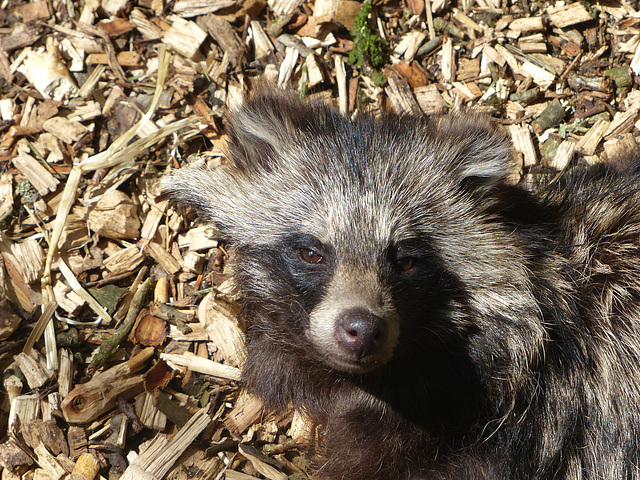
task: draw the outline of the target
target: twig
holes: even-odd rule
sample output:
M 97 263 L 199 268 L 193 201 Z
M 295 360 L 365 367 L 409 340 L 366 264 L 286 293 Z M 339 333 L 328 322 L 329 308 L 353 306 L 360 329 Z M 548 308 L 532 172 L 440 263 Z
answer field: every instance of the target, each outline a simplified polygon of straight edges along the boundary
M 113 356 L 118 349 L 121 341 L 128 335 L 135 322 L 138 314 L 142 309 L 145 299 L 151 288 L 152 283 L 151 278 L 147 278 L 140 286 L 136 292 L 130 306 L 125 320 L 109 339 L 105 340 L 94 357 L 91 364 L 90 369 L 95 370 L 101 366 Z

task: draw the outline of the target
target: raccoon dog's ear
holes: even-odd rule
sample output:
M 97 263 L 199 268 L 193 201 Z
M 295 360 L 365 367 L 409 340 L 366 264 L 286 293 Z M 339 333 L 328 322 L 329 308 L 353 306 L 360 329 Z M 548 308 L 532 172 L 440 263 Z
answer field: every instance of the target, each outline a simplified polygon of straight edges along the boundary
M 441 117 L 438 126 L 442 135 L 455 145 L 456 154 L 452 156 L 452 166 L 460 180 L 461 184 L 469 186 L 492 186 L 503 182 L 512 170 L 514 165 L 511 143 L 505 133 L 496 128 L 488 117 L 467 112 L 458 112 Z
M 228 118 L 227 130 L 228 136 L 228 155 L 238 169 L 244 171 L 258 169 L 272 170 L 283 145 L 290 144 L 297 137 L 296 133 L 304 122 L 312 121 L 312 108 L 300 101 L 295 92 L 281 89 L 272 85 L 261 85 L 254 94 L 243 103 L 236 112 L 230 114 Z

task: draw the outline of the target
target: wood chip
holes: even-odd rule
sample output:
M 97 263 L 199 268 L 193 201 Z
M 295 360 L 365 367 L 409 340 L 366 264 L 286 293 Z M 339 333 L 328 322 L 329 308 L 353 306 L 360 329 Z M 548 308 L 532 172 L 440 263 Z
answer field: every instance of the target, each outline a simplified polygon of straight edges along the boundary
M 401 41 L 394 50 L 394 54 L 398 56 L 402 55 L 407 62 L 411 61 L 415 56 L 419 48 L 427 37 L 426 33 L 418 31 L 412 31 L 405 35 Z
M 29 386 L 33 389 L 39 388 L 52 378 L 54 377 L 54 372 L 48 369 L 42 357 L 38 355 L 27 355 L 22 352 L 13 358 L 26 379 Z M 36 356 L 39 358 L 34 358 Z
M 545 89 L 551 85 L 555 79 L 555 75 L 540 67 L 530 62 L 524 62 L 520 68 L 520 73 L 527 76 L 531 77 L 534 82 L 542 88 Z
M 57 281 L 53 287 L 54 298 L 59 307 L 69 314 L 76 314 L 85 303 L 85 301 L 62 281 Z
M 612 123 L 604 120 L 600 120 L 595 124 L 593 125 L 585 135 L 581 138 L 576 147 L 577 151 L 587 155 L 593 155 Z
M 126 399 L 139 394 L 144 390 L 143 381 L 143 375 L 132 375 L 143 367 L 146 362 L 153 354 L 154 348 L 148 347 L 126 362 L 117 365 L 105 371 L 96 373 L 89 382 L 77 385 L 62 402 L 61 409 L 66 420 L 71 423 L 87 423 L 115 406 L 118 397 Z
M 273 45 L 269 37 L 266 33 L 258 21 L 252 21 L 250 25 L 251 25 L 251 32 L 255 50 L 255 55 L 256 59 L 263 57 L 267 55 L 271 52 L 275 50 Z
M 200 322 L 208 333 L 210 339 L 219 351 L 228 364 L 237 367 L 241 367 L 244 363 L 246 352 L 244 344 L 244 334 L 238 322 L 239 306 L 230 296 L 217 294 L 212 292 L 206 296 L 200 304 L 199 315 Z
M 241 379 L 241 371 L 237 368 L 192 355 L 161 354 L 161 358 L 166 361 L 177 365 L 186 367 L 190 370 L 205 374 L 237 381 Z
M 263 405 L 257 398 L 245 392 L 243 392 L 238 398 L 232 411 L 225 420 L 225 424 L 232 432 L 239 433 L 245 431 L 249 426 L 257 421 L 261 416 L 263 412 Z
M 85 479 L 90 480 L 94 479 L 98 474 L 101 466 L 99 460 L 95 455 L 88 453 L 83 453 L 77 460 L 73 470 L 71 476 L 76 475 L 80 476 Z
M 3 234 L 0 231 L 0 250 L 5 258 L 9 260 L 14 265 L 20 265 L 20 275 L 26 284 L 31 284 L 40 278 L 44 263 L 44 253 L 42 248 L 36 240 L 28 239 L 20 243 L 12 242 Z
M 173 5 L 173 12 L 177 15 L 184 18 L 190 18 L 215 12 L 222 9 L 227 8 L 235 4 L 235 0 L 178 0 Z
M 305 61 L 305 65 L 307 69 L 308 75 L 308 87 L 313 88 L 319 85 L 325 81 L 325 76 L 323 71 L 316 59 L 315 55 L 311 54 L 306 57 Z
M 195 23 L 176 16 L 171 16 L 167 18 L 172 22 L 171 28 L 162 36 L 162 41 L 175 51 L 190 59 L 196 55 L 200 46 L 208 35 Z
M 417 101 L 422 111 L 427 115 L 434 114 L 439 114 L 445 111 L 446 104 L 436 85 L 427 85 L 429 86 L 419 87 L 414 90 Z
M 114 276 L 116 276 L 128 272 L 135 271 L 142 263 L 146 258 L 139 250 L 137 246 L 131 246 L 121 250 L 105 259 L 104 264 L 105 268 Z
M 40 53 L 33 51 L 29 52 L 26 59 L 18 69 L 31 82 L 44 98 L 60 101 L 69 98 L 77 92 L 77 87 L 74 80 L 60 59 L 56 50 Z
M 84 125 L 76 121 L 71 121 L 65 118 L 59 117 L 54 117 L 44 122 L 43 126 L 44 130 L 52 134 L 65 143 L 70 144 L 77 142 L 89 131 Z
M 125 471 L 121 478 L 123 480 L 134 480 L 155 478 L 160 479 L 168 472 L 180 456 L 193 442 L 200 433 L 211 424 L 211 419 L 208 417 L 206 409 L 201 409 L 191 417 L 188 423 L 181 428 L 176 436 L 170 441 L 163 440 L 155 442 L 135 459 Z
M 284 16 L 292 14 L 294 10 L 298 8 L 302 4 L 303 0 L 268 0 L 268 5 L 277 16 Z
M 523 158 L 523 167 L 529 167 L 536 164 L 537 156 L 533 143 L 530 130 L 527 125 L 512 125 L 508 128 L 511 135 L 514 149 L 522 154 Z
M 630 132 L 633 128 L 640 110 L 640 105 L 635 105 L 624 112 L 617 112 L 607 130 L 604 136 L 608 138 Z
M 215 15 L 210 14 L 201 18 L 198 23 L 208 32 L 224 52 L 230 56 L 230 65 L 233 66 L 237 65 L 244 50 L 240 41 L 237 37 L 230 23 L 223 19 Z
M 442 49 L 441 66 L 441 70 L 444 82 L 450 82 L 453 80 L 454 76 L 453 70 L 454 66 L 454 62 L 453 43 L 451 39 L 448 39 L 444 44 Z
M 140 223 L 135 205 L 132 201 L 125 193 L 118 190 L 113 190 L 102 197 L 89 212 L 87 220 L 87 226 L 99 235 L 107 238 L 118 239 L 130 239 L 138 237 L 140 230 Z
M 627 133 L 612 137 L 605 141 L 603 145 L 604 153 L 608 162 L 613 163 L 619 163 L 623 165 L 631 159 L 637 159 L 640 153 L 640 147 L 637 142 L 635 136 L 631 133 Z
M 538 16 L 534 17 L 525 17 L 516 19 L 509 23 L 509 29 L 522 32 L 540 31 L 545 29 L 543 18 L 544 17 Z
M 166 415 L 159 410 L 155 405 L 153 396 L 146 392 L 136 399 L 136 413 L 143 425 L 156 431 L 163 431 L 166 427 L 168 419 Z
M 141 67 L 141 57 L 139 53 L 135 52 L 121 52 L 116 55 L 117 63 L 123 67 Z M 95 53 L 88 56 L 86 60 L 87 65 L 109 65 L 109 54 Z
M 37 458 L 37 462 L 43 470 L 47 472 L 47 474 L 50 478 L 54 480 L 58 480 L 62 478 L 67 472 L 47 450 L 41 443 L 39 446 L 34 449 L 34 454 L 35 452 Z
M 420 114 L 420 107 L 416 100 L 410 87 L 406 80 L 401 76 L 393 71 L 390 70 L 388 76 L 388 86 L 385 90 L 397 114 L 406 113 Z
M 281 472 L 265 461 L 263 459 L 259 451 L 248 445 L 239 445 L 239 452 L 249 460 L 255 469 L 269 480 L 287 480 L 289 476 Z
M 575 2 L 570 4 L 555 8 L 549 9 L 549 19 L 554 25 L 560 28 L 564 28 L 585 22 L 593 20 L 593 18 L 584 6 L 579 2 Z
M 30 155 L 24 154 L 20 154 L 12 159 L 15 167 L 25 176 L 38 192 L 41 195 L 45 195 L 56 190 L 59 182 L 41 163 Z
M 195 251 L 210 250 L 217 247 L 219 242 L 216 239 L 215 231 L 211 227 L 205 226 L 201 226 L 188 230 L 185 234 L 178 236 L 178 246 L 181 248 L 189 247 L 189 250 Z
M 566 168 L 569 164 L 573 158 L 576 147 L 576 142 L 565 140 L 560 144 L 552 161 L 549 166 L 558 170 L 562 170 Z
M 137 28 L 146 40 L 150 40 L 151 41 L 161 39 L 163 35 L 162 30 L 150 21 L 149 21 L 144 13 L 140 9 L 134 8 L 131 13 L 130 18 L 131 21 Z
M 165 251 L 161 246 L 156 243 L 150 242 L 145 248 L 145 250 L 170 276 L 176 273 L 181 270 L 180 262 L 168 252 Z
M 520 73 L 520 64 L 512 53 L 500 44 L 497 44 L 495 47 L 496 52 L 498 52 L 505 60 L 515 75 L 516 74 Z

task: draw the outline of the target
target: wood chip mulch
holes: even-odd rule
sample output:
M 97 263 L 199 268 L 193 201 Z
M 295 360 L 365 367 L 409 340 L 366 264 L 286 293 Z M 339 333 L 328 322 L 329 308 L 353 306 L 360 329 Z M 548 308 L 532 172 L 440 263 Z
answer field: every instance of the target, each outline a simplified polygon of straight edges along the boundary
M 167 168 L 177 168 L 195 154 L 215 161 L 224 155 L 224 115 L 260 77 L 293 87 L 303 95 L 331 99 L 344 114 L 383 110 L 432 114 L 466 106 L 482 109 L 508 130 L 515 148 L 514 182 L 585 163 L 608 162 L 639 153 L 636 137 L 640 128 L 640 6 L 634 1 L 597 2 L 476 0 L 379 0 L 363 3 L 350 0 L 86 0 L 0 1 L 0 427 L 1 480 L 28 479 L 304 479 L 306 462 L 302 447 L 313 432 L 295 411 L 275 416 L 241 390 L 240 371 L 243 360 L 243 331 L 237 300 L 224 272 L 225 251 L 209 227 L 196 224 L 158 195 L 157 182 Z

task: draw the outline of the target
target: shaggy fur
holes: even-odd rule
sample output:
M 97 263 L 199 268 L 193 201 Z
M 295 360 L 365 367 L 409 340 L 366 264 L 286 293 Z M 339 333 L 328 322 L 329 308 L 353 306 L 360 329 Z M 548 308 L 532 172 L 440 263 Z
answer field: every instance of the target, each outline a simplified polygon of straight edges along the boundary
M 215 168 L 190 167 L 166 177 L 163 187 L 179 202 L 196 207 L 203 220 L 217 226 L 223 239 L 235 247 L 233 269 L 244 298 L 248 355 L 243 375 L 246 387 L 275 410 L 292 405 L 305 411 L 321 428 L 321 439 L 314 447 L 317 479 L 640 479 L 640 180 L 634 172 L 622 174 L 601 169 L 572 172 L 541 192 L 529 192 L 504 182 L 511 168 L 510 143 L 484 119 L 458 115 L 430 118 L 388 116 L 348 120 L 323 104 L 301 102 L 291 93 L 261 91 L 231 116 L 229 124 L 229 162 Z

